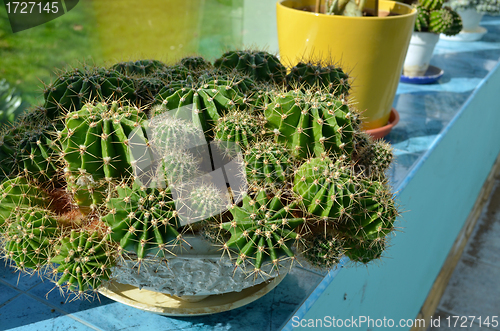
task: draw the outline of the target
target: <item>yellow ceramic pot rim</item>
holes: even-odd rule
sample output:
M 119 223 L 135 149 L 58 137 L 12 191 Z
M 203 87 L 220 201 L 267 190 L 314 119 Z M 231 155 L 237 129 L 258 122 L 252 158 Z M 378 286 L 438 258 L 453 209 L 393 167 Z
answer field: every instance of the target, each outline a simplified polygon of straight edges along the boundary
M 281 0 L 277 2 L 279 6 L 283 7 L 283 10 L 292 11 L 299 11 L 304 15 L 308 15 L 320 17 L 335 17 L 335 19 L 348 20 L 360 20 L 358 19 L 367 20 L 395 20 L 403 18 L 414 15 L 416 15 L 416 9 L 404 3 L 394 1 L 386 0 L 379 0 L 379 6 L 383 5 L 382 9 L 389 10 L 389 12 L 394 12 L 393 9 L 397 8 L 398 5 L 409 10 L 409 12 L 405 14 L 400 14 L 395 16 L 377 17 L 370 16 L 364 17 L 351 17 L 339 15 L 329 15 L 321 13 L 315 13 L 301 10 L 287 6 L 283 3 L 289 2 L 294 4 L 301 3 L 307 5 L 309 2 L 314 3 L 310 0 Z

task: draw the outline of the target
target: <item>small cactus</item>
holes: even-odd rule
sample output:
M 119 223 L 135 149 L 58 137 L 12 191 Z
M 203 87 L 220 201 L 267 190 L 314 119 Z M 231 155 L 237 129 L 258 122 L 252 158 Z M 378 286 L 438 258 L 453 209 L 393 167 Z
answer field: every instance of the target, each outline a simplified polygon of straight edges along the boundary
M 324 66 L 320 64 L 305 63 L 301 62 L 291 68 L 290 72 L 287 76 L 287 84 L 292 87 L 303 88 L 306 90 L 315 89 L 325 90 L 337 96 L 341 97 L 348 96 L 350 85 L 348 81 L 349 77 L 339 67 L 332 65 Z
M 209 69 L 212 65 L 212 64 L 200 56 L 192 56 L 190 57 L 186 57 L 180 60 L 179 64 L 185 67 L 189 70 L 193 71 L 197 71 L 205 69 Z
M 119 244 L 122 250 L 127 253 L 135 253 L 140 261 L 149 253 L 163 255 L 171 245 L 177 245 L 181 239 L 181 235 L 177 230 L 179 226 L 174 202 L 168 189 L 157 188 L 148 188 L 135 182 L 130 187 L 124 182 L 117 186 L 107 204 L 108 211 L 106 215 L 102 217 L 102 221 L 110 227 L 112 240 Z
M 134 83 L 132 79 L 128 78 L 116 71 L 100 68 L 95 68 L 86 66 L 82 69 L 75 69 L 66 71 L 58 74 L 58 78 L 52 83 L 45 86 L 44 96 L 45 100 L 44 107 L 50 120 L 57 118 L 69 111 L 79 111 L 86 103 L 96 101 L 105 101 L 111 98 L 116 100 L 120 100 L 124 99 L 132 102 L 136 100 Z
M 442 33 L 449 36 L 456 35 L 461 31 L 462 27 L 462 22 L 460 16 L 454 11 L 448 7 L 443 7 L 442 9 L 436 10 L 430 12 L 429 21 L 429 31 L 436 33 Z
M 118 72 L 124 75 L 129 76 L 146 76 L 150 75 L 167 67 L 165 64 L 160 61 L 156 60 L 140 60 L 136 61 L 121 62 L 114 65 L 110 69 Z
M 36 208 L 19 209 L 16 219 L 11 222 L 5 233 L 5 255 L 16 263 L 17 268 L 23 270 L 27 268 L 37 271 L 50 263 L 50 257 L 52 253 L 54 243 L 59 235 L 61 231 L 54 216 L 50 211 Z
M 312 156 L 327 156 L 331 154 L 350 156 L 352 148 L 353 127 L 351 122 L 352 114 L 348 107 L 338 100 L 320 97 L 316 94 L 309 95 L 299 91 L 292 91 L 282 94 L 278 94 L 265 111 L 265 116 L 268 122 L 267 127 L 275 137 L 276 141 L 285 143 L 295 157 L 302 159 Z
M 59 277 L 58 272 L 61 276 L 56 281 L 57 286 L 63 289 L 79 294 L 89 291 L 96 291 L 103 281 L 109 281 L 111 274 L 110 268 L 115 264 L 115 249 L 106 239 L 100 238 L 97 231 L 90 232 L 85 230 L 72 230 L 69 236 L 61 239 L 58 244 L 51 262 L 59 265 L 54 271 L 54 275 Z
M 286 68 L 282 65 L 277 57 L 269 53 L 262 51 L 244 51 L 231 51 L 227 52 L 214 62 L 214 67 L 230 70 L 235 70 L 249 76 L 257 81 L 271 82 L 276 84 L 280 84 L 284 81 L 286 74 Z
M 427 9 L 425 10 L 430 11 L 438 10 L 442 8 L 444 3 L 444 0 L 420 0 L 419 3 L 423 9 Z
M 175 116 L 182 118 L 187 113 L 191 113 L 192 122 L 197 126 L 202 128 L 208 137 L 212 136 L 212 129 L 218 119 L 226 113 L 239 107 L 245 107 L 245 97 L 231 81 L 225 81 L 213 80 L 189 87 L 179 84 L 170 86 L 161 90 L 156 98 L 157 102 L 163 106 L 156 109 L 156 113 L 151 115 L 157 115 L 164 111 L 174 111 Z
M 362 133 L 355 138 L 355 146 L 353 156 L 353 161 L 356 163 L 354 167 L 357 173 L 363 174 L 366 177 L 383 180 L 385 177 L 385 173 L 394 159 L 393 150 L 390 144 L 387 143 L 382 140 L 377 140 L 373 142 L 371 138 L 368 134 Z
M 418 3 L 415 7 L 417 11 L 417 14 L 415 22 L 415 30 L 418 31 L 427 31 L 429 25 L 430 11 L 419 4 Z
M 329 269 L 337 265 L 345 253 L 345 249 L 343 247 L 343 241 L 329 234 L 317 234 L 307 238 L 305 246 L 308 248 L 303 253 L 303 254 L 307 261 L 316 267 L 324 269 L 324 268 Z
M 214 129 L 215 132 L 214 141 L 221 146 L 229 153 L 232 149 L 231 143 L 236 144 L 240 149 L 247 150 L 251 143 L 256 140 L 259 135 L 261 135 L 265 124 L 265 120 L 259 116 L 248 114 L 237 110 L 226 114 L 218 119 Z
M 384 239 L 369 241 L 362 241 L 355 239 L 347 239 L 344 243 L 345 253 L 352 261 L 361 263 L 366 264 L 374 260 L 381 258 L 382 254 L 386 248 L 386 240 Z
M 294 161 L 287 147 L 282 144 L 278 144 L 268 141 L 262 141 L 251 145 L 251 148 L 247 149 L 244 154 L 244 162 L 247 182 L 253 187 L 270 186 L 284 186 L 289 177 L 292 173 L 293 163 Z
M 288 197 L 286 192 L 280 191 L 276 192 L 270 198 L 265 190 L 260 190 L 252 197 L 248 195 L 244 197 L 242 207 L 234 206 L 230 211 L 233 216 L 233 220 L 220 225 L 221 229 L 229 231 L 231 235 L 230 239 L 223 245 L 224 250 L 229 251 L 232 247 L 238 251 L 236 262 L 237 266 L 245 262 L 253 264 L 255 273 L 259 273 L 263 263 L 271 263 L 274 269 L 278 269 L 282 260 L 296 257 L 291 247 L 301 241 L 302 236 L 294 230 L 300 225 L 304 223 L 304 219 L 293 215 L 297 207 L 296 203 Z

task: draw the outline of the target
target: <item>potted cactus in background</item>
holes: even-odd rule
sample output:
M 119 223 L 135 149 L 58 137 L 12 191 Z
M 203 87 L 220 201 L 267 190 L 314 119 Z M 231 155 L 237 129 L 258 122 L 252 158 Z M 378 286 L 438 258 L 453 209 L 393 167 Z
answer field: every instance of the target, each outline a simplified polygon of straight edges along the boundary
M 463 28 L 459 35 L 447 38 L 444 39 L 459 41 L 472 41 L 479 40 L 487 31 L 484 27 L 480 27 L 479 24 L 484 14 L 485 15 L 500 15 L 500 2 L 496 0 L 450 0 L 449 5 L 462 17 Z
M 404 64 L 404 68 L 403 72 L 405 76 L 410 77 L 426 76 L 432 54 L 439 39 L 439 34 L 450 36 L 458 34 L 462 28 L 461 18 L 454 10 L 447 6 L 443 6 L 444 0 L 433 1 L 427 0 L 421 0 L 414 6 L 417 10 L 417 17 L 415 23 L 415 31 L 413 32 L 408 51 Z
M 414 23 L 416 12 L 409 5 L 387 0 L 348 1 L 280 0 L 277 4 L 278 37 L 281 61 L 291 67 L 304 61 L 308 62 L 329 63 L 335 61 L 348 71 L 353 81 L 353 86 L 349 99 L 363 114 L 364 119 L 362 127 L 378 137 L 388 134 L 392 123 L 398 117 L 392 107 L 404 60 Z
M 45 87 L 44 105 L 32 108 L 11 126 L 4 128 L 0 142 L 2 181 L 0 187 L 0 238 L 2 255 L 23 272 L 37 272 L 52 279 L 59 289 L 82 296 L 100 291 L 112 296 L 121 283 L 155 291 L 184 302 L 207 300 L 210 295 L 237 292 L 283 277 L 295 263 L 328 270 L 336 265 L 345 254 L 355 263 L 365 263 L 380 258 L 399 212 L 384 173 L 393 159 L 391 147 L 360 131 L 360 115 L 344 101 L 350 89 L 348 76 L 338 66 L 303 63 L 287 70 L 274 55 L 259 51 L 229 51 L 212 64 L 199 57 L 189 57 L 172 66 L 152 60 L 119 63 L 109 68 L 88 66 L 59 72 L 56 80 Z M 162 312 L 179 314 L 173 308 Z

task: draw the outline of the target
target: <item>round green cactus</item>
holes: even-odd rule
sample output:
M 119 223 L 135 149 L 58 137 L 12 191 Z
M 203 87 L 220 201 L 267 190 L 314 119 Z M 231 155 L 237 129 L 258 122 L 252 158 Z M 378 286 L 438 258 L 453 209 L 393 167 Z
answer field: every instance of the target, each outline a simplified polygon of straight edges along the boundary
M 268 122 L 267 126 L 275 137 L 276 141 L 286 144 L 291 150 L 293 156 L 302 159 L 312 156 L 326 156 L 332 154 L 350 156 L 353 144 L 352 142 L 353 130 L 351 119 L 354 115 L 342 101 L 328 98 L 323 99 L 314 94 L 310 95 L 299 91 L 292 91 L 277 95 L 264 112 Z
M 290 72 L 287 76 L 287 84 L 293 88 L 303 88 L 307 90 L 314 89 L 326 90 L 334 95 L 343 97 L 348 95 L 350 87 L 348 80 L 350 78 L 339 67 L 332 65 L 328 65 L 324 66 L 320 64 L 306 63 L 301 62 L 291 68 Z
M 357 173 L 360 173 L 367 177 L 374 179 L 379 179 L 383 180 L 385 177 L 385 173 L 394 159 L 393 150 L 391 145 L 382 140 L 373 141 L 369 135 L 365 133 L 359 133 L 355 139 L 355 146 L 352 158 L 355 163 L 355 168 Z
M 19 269 L 23 270 L 26 268 L 38 270 L 50 263 L 50 258 L 56 238 L 60 235 L 61 230 L 58 226 L 55 216 L 50 211 L 36 208 L 28 208 L 17 211 L 15 220 L 11 222 L 4 235 L 5 245 L 5 250 L 7 257 L 14 261 Z
M 165 181 L 170 185 L 181 185 L 188 182 L 202 174 L 200 159 L 195 157 L 193 154 L 185 150 L 172 150 L 171 152 L 167 152 L 161 155 L 161 163 L 158 169 L 157 179 Z
M 441 9 L 445 1 L 443 0 L 420 0 L 419 3 L 420 6 L 425 9 L 429 11 L 432 11 Z
M 341 162 L 333 162 L 328 158 L 313 158 L 305 161 L 298 169 L 295 174 L 293 184 L 293 190 L 302 197 L 305 206 L 308 212 L 325 220 L 338 219 L 351 214 L 355 203 L 354 197 L 360 189 L 356 186 L 356 178 L 352 176 L 350 169 Z
M 188 70 L 197 71 L 205 69 L 209 69 L 213 65 L 211 63 L 200 56 L 192 56 L 188 57 L 185 57 L 179 61 L 179 64 L 187 68 Z
M 292 173 L 293 165 L 294 161 L 287 147 L 283 144 L 278 144 L 268 141 L 261 141 L 252 145 L 251 148 L 247 149 L 244 154 L 244 162 L 247 182 L 251 187 L 270 186 L 283 186 Z
M 345 253 L 345 249 L 343 247 L 343 241 L 329 234 L 317 234 L 307 237 L 305 246 L 307 247 L 303 254 L 307 261 L 316 267 L 329 269 L 338 264 Z
M 347 239 L 344 243 L 345 253 L 352 261 L 361 263 L 366 264 L 372 261 L 380 258 L 386 247 L 386 240 L 384 239 L 369 241 L 362 241 L 355 239 Z
M 54 271 L 57 286 L 79 294 L 89 291 L 96 291 L 103 281 L 109 280 L 111 275 L 111 268 L 115 263 L 116 248 L 111 245 L 106 239 L 100 238 L 96 231 L 90 232 L 86 230 L 72 230 L 69 236 L 61 239 L 58 244 L 51 262 L 59 265 Z
M 213 136 L 212 129 L 219 118 L 229 111 L 245 106 L 245 98 L 233 82 L 227 81 L 213 80 L 206 82 L 193 85 L 193 87 L 186 87 L 182 84 L 173 84 L 168 87 L 161 90 L 156 98 L 157 102 L 162 104 L 161 108 L 155 108 L 157 112 L 151 115 L 156 115 L 166 111 L 173 111 L 174 116 L 181 118 L 185 118 L 190 115 L 192 122 L 206 133 L 208 137 Z
M 427 31 L 428 27 L 429 27 L 430 11 L 422 6 L 422 5 L 419 4 L 415 6 L 415 7 L 417 11 L 417 14 L 415 22 L 415 30 L 418 31 Z
M 120 73 L 124 75 L 131 76 L 147 76 L 152 74 L 167 67 L 165 64 L 160 61 L 156 60 L 140 60 L 136 61 L 121 62 L 116 64 L 111 67 L 111 69 Z
M 235 70 L 249 76 L 257 81 L 271 82 L 281 84 L 284 80 L 286 76 L 286 69 L 279 61 L 277 57 L 269 53 L 261 51 L 242 50 L 244 51 L 231 51 L 227 52 L 214 62 L 214 67 L 230 70 Z
M 436 33 L 442 33 L 449 36 L 456 35 L 461 31 L 462 27 L 462 22 L 460 16 L 454 11 L 448 7 L 444 7 L 438 10 L 431 11 L 429 21 L 429 31 Z
M 224 198 L 223 192 L 213 184 L 206 184 L 202 183 L 192 188 L 186 198 L 181 197 L 178 202 L 180 206 L 178 209 L 179 213 L 179 217 L 183 223 L 192 224 L 194 223 L 208 220 L 220 214 L 228 208 L 229 200 Z
M 49 207 L 51 201 L 48 194 L 38 186 L 30 182 L 24 177 L 19 176 L 14 178 L 3 181 L 0 185 L 0 232 L 2 232 L 2 227 L 5 222 L 7 226 L 16 218 L 19 209 L 27 209 L 33 206 L 37 206 L 43 208 Z
M 111 239 L 119 244 L 123 252 L 136 254 L 138 259 L 142 260 L 149 253 L 162 255 L 168 250 L 169 246 L 176 245 L 181 241 L 181 234 L 177 231 L 179 224 L 174 202 L 169 189 L 155 188 L 148 188 L 138 183 L 134 182 L 130 187 L 124 183 L 118 185 L 107 203 L 108 213 L 101 219 L 111 228 Z
M 214 141 L 224 148 L 228 152 L 238 152 L 233 148 L 237 147 L 230 144 L 232 143 L 236 144 L 240 148 L 244 150 L 248 149 L 249 145 L 265 132 L 262 132 L 265 124 L 265 120 L 262 117 L 253 115 L 236 110 L 228 113 L 218 119 L 214 129 L 215 132 Z
M 149 133 L 151 142 L 161 155 L 176 151 L 189 149 L 206 143 L 205 137 L 202 129 L 193 123 L 192 121 L 172 116 L 168 113 L 159 114 L 159 115 L 153 117 L 148 121 L 147 126 L 151 133 Z M 153 110 L 154 113 L 161 112 L 161 105 L 159 111 Z
M 93 210 L 102 203 L 108 182 L 130 176 L 138 171 L 143 161 L 148 163 L 150 159 L 148 141 L 142 125 L 147 116 L 136 107 L 120 106 L 117 102 L 113 102 L 109 105 L 102 102 L 96 105 L 87 104 L 79 111 L 68 113 L 65 118 L 64 129 L 58 133 L 62 151 L 63 158 L 67 165 L 64 170 L 68 189 L 75 197 L 75 201 L 82 207 L 89 206 Z
M 392 194 L 381 182 L 361 179 L 358 185 L 358 190 L 356 193 L 350 214 L 345 217 L 344 222 L 339 225 L 339 229 L 344 233 L 350 236 L 357 238 L 362 241 L 367 241 L 380 240 L 393 231 L 395 220 L 398 214 L 397 209 L 392 198 Z
M 96 101 L 108 101 L 109 99 L 120 100 L 128 100 L 135 103 L 136 97 L 135 88 L 133 80 L 123 75 L 116 71 L 101 68 L 85 67 L 82 70 L 78 68 L 60 73 L 55 81 L 51 84 L 45 86 L 44 96 L 45 100 L 44 107 L 50 119 L 58 118 L 70 111 L 79 111 L 86 103 Z
M 113 102 L 109 105 L 102 102 L 96 105 L 87 104 L 79 111 L 68 113 L 65 119 L 63 130 L 59 133 L 63 156 L 68 165 L 67 172 L 74 176 L 92 176 L 94 180 L 105 179 L 121 178 L 132 173 L 132 165 L 135 161 L 133 155 L 132 148 L 145 148 L 147 141 L 144 130 L 138 130 L 147 116 L 136 107 L 120 106 L 117 102 Z M 144 144 L 137 146 L 138 142 L 131 140 L 137 136 Z
M 237 266 L 245 262 L 249 262 L 253 264 L 258 274 L 264 262 L 272 263 L 273 268 L 279 268 L 280 261 L 296 257 L 291 247 L 299 242 L 303 236 L 293 230 L 306 221 L 302 218 L 293 216 L 297 209 L 297 202 L 290 198 L 292 194 L 281 191 L 276 192 L 271 198 L 265 190 L 260 190 L 252 197 L 248 195 L 244 197 L 242 207 L 233 206 L 230 210 L 234 220 L 220 224 L 221 229 L 229 231 L 231 235 L 230 239 L 223 245 L 224 250 L 229 251 L 232 247 L 238 251 L 238 256 L 236 262 Z
M 56 180 L 56 176 L 62 167 L 58 164 L 59 160 L 60 147 L 55 135 L 56 129 L 51 123 L 50 125 L 33 128 L 26 132 L 17 143 L 17 148 L 16 163 L 19 168 L 19 173 L 23 173 L 28 176 L 38 181 L 45 182 L 52 182 Z

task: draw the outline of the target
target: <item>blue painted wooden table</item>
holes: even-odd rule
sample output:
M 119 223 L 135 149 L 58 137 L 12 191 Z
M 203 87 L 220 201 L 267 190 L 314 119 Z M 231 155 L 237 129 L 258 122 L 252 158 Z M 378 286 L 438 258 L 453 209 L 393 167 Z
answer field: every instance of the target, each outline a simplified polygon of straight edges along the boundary
M 298 267 L 293 270 L 278 287 L 251 305 L 231 311 L 203 317 L 170 318 L 141 311 L 103 297 L 94 301 L 67 301 L 54 289 L 52 284 L 37 277 L 18 276 L 9 265 L 0 264 L 0 330 L 263 330 L 289 330 L 301 320 L 322 319 L 326 316 L 348 319 L 363 316 L 374 318 L 412 319 L 416 316 L 451 246 L 471 209 L 480 188 L 500 149 L 500 73 L 497 66 L 500 55 L 500 18 L 485 17 L 481 24 L 489 30 L 480 42 L 468 43 L 439 41 L 431 64 L 444 69 L 445 74 L 436 84 L 426 85 L 400 84 L 394 106 L 400 113 L 401 121 L 387 138 L 394 145 L 397 159 L 390 173 L 392 183 L 406 212 L 399 224 L 400 230 L 391 241 L 391 246 L 380 263 L 367 267 L 337 269 L 325 275 Z

